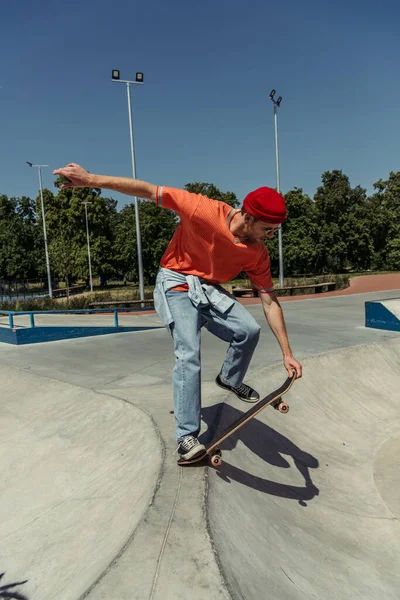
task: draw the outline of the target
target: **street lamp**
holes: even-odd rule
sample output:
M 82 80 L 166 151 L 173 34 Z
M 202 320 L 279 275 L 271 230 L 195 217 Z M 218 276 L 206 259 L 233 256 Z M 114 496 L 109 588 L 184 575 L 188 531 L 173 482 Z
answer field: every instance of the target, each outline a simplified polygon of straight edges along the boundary
M 44 241 L 45 249 L 46 263 L 48 279 L 48 283 L 49 297 L 52 298 L 53 296 L 51 279 L 51 275 L 49 258 L 47 242 L 47 238 L 45 216 L 44 202 L 43 195 L 42 182 L 41 169 L 49 166 L 47 165 L 35 165 L 28 161 L 26 161 L 28 165 L 32 168 L 36 168 L 38 169 L 40 189 L 42 215 L 43 225 Z
M 92 293 L 93 291 L 93 287 L 92 270 L 91 265 L 90 244 L 89 233 L 88 220 L 87 205 L 92 203 L 93 202 L 88 202 L 86 201 L 81 203 L 86 206 L 85 207 L 86 227 L 87 238 L 88 256 L 89 271 L 90 279 L 90 289 Z
M 130 133 L 131 155 L 133 179 L 136 179 L 135 155 L 132 119 L 130 88 L 130 84 L 144 84 L 144 77 L 143 73 L 136 73 L 136 80 L 134 81 L 120 79 L 120 70 L 112 70 L 112 81 L 117 82 L 126 83 L 128 104 L 129 129 Z M 144 285 L 142 251 L 139 210 L 139 200 L 135 195 L 134 199 L 135 213 L 138 262 L 139 282 L 139 286 L 141 305 L 143 308 L 145 298 Z
M 280 95 L 276 101 L 274 97 L 277 92 L 273 89 L 270 94 L 270 98 L 274 105 L 274 114 L 275 136 L 276 171 L 277 190 L 280 194 L 280 181 L 279 162 L 278 139 L 277 107 L 281 107 L 280 106 L 282 99 Z M 284 283 L 283 251 L 282 246 L 282 226 L 279 224 L 278 235 L 279 259 L 279 283 L 280 287 L 283 287 Z

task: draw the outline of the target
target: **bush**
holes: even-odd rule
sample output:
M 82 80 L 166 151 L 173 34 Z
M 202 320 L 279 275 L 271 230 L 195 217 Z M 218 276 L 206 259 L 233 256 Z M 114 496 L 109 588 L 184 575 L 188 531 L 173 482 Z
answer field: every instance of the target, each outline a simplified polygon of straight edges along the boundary
M 344 289 L 350 286 L 350 276 L 346 274 L 337 274 L 339 275 L 334 275 L 332 280 L 335 281 L 336 285 L 336 289 Z
M 5 301 L 0 304 L 0 309 L 4 310 L 15 311 L 34 311 L 55 310 L 54 301 L 47 297 L 45 298 L 31 299 L 11 301 Z
M 48 298 L 30 299 L 25 300 L 7 301 L 0 304 L 0 309 L 4 310 L 25 312 L 32 311 L 69 310 L 76 310 L 89 308 L 89 304 L 94 301 L 94 295 L 82 296 L 70 297 L 69 300 L 57 300 Z
M 297 286 L 317 284 L 322 283 L 335 282 L 336 286 L 336 290 L 343 289 L 349 286 L 350 276 L 345 274 L 343 275 L 325 275 L 313 277 L 287 278 L 284 282 L 284 287 L 293 287 Z M 311 293 L 311 290 L 303 289 L 298 290 L 293 290 L 292 293 L 294 295 L 302 295 Z M 289 295 L 290 291 L 282 291 L 279 295 Z M 277 291 L 279 291 L 279 287 L 277 287 Z
M 342 275 L 343 274 L 337 275 L 332 274 L 330 275 L 324 275 L 312 277 L 287 278 L 284 283 L 285 287 L 300 285 L 315 284 L 322 283 L 335 282 L 337 289 L 342 289 L 348 286 L 350 280 L 350 276 L 346 274 Z

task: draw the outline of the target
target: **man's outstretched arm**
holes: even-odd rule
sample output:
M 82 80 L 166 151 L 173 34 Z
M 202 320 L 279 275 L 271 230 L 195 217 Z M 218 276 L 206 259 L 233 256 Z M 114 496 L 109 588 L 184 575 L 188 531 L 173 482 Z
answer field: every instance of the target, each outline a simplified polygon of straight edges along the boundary
M 101 188 L 108 189 L 119 192 L 123 194 L 144 198 L 149 200 L 156 201 L 156 196 L 157 186 L 149 183 L 133 179 L 120 177 L 107 176 L 92 174 L 87 171 L 81 166 L 74 163 L 70 163 L 64 168 L 54 170 L 52 174 L 64 176 L 69 179 L 69 182 L 62 185 L 61 188 L 71 188 L 80 187 Z
M 277 297 L 273 291 L 268 293 L 260 293 L 262 303 L 265 316 L 269 325 L 275 336 L 282 350 L 284 365 L 290 376 L 293 369 L 295 370 L 297 379 L 302 376 L 302 366 L 294 357 L 289 342 L 286 327 L 282 310 Z

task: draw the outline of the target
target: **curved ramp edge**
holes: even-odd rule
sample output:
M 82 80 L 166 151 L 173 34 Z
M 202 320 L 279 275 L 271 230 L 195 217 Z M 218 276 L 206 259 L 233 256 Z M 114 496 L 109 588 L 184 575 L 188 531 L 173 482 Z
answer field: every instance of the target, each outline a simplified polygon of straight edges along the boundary
M 400 429 L 400 340 L 396 340 L 334 351 L 306 359 L 304 363 L 304 377 L 296 383 L 286 397 L 290 405 L 289 415 L 283 415 L 267 408 L 238 434 L 225 442 L 224 461 L 219 471 L 210 470 L 209 483 L 208 514 L 210 530 L 227 585 L 233 599 L 273 598 L 277 600 L 298 600 L 308 598 L 347 600 L 353 598 L 394 600 L 398 597 L 400 565 L 400 527 L 397 513 L 400 482 L 392 474 L 398 472 L 399 456 L 387 450 L 397 448 Z M 262 369 L 251 378 L 263 394 L 278 386 L 284 376 L 282 366 Z M 232 401 L 224 407 L 221 426 L 225 426 L 243 410 L 243 403 Z
M 152 420 L 144 411 L 118 399 L 11 367 L 0 366 L 1 393 L 0 400 L 0 465 L 2 476 L 0 512 L 7 517 L 0 521 L 0 536 L 3 548 L 0 571 L 5 573 L 1 585 L 28 580 L 18 591 L 29 600 L 77 600 L 107 568 L 137 527 L 152 500 L 162 463 L 162 448 Z

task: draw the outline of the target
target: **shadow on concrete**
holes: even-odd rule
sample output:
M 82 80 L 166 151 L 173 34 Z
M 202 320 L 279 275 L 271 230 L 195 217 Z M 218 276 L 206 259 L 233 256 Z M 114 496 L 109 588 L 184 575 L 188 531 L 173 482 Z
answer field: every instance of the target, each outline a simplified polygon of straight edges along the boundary
M 27 596 L 26 596 L 14 589 L 15 588 L 28 582 L 26 581 L 17 582 L 0 586 L 0 598 L 5 599 L 24 600 L 28 600 Z M 6 573 L 0 573 L 0 582 L 5 574 Z
M 310 500 L 320 493 L 318 488 L 313 484 L 309 470 L 319 468 L 319 461 L 312 455 L 302 450 L 287 438 L 266 424 L 256 418 L 254 418 L 221 444 L 221 449 L 225 451 L 222 465 L 218 471 L 218 476 L 228 483 L 233 480 L 266 494 L 299 501 L 300 505 L 307 506 L 306 500 Z M 283 468 L 291 468 L 289 463 L 283 455 L 291 456 L 296 467 L 304 478 L 305 485 L 301 487 L 279 483 L 253 475 L 225 461 L 226 453 L 235 448 L 239 439 L 253 453 L 272 466 Z M 201 437 L 202 443 L 209 443 L 217 433 L 217 425 L 222 414 L 224 428 L 244 414 L 232 406 L 221 403 L 210 407 L 202 407 L 202 418 L 208 429 Z

